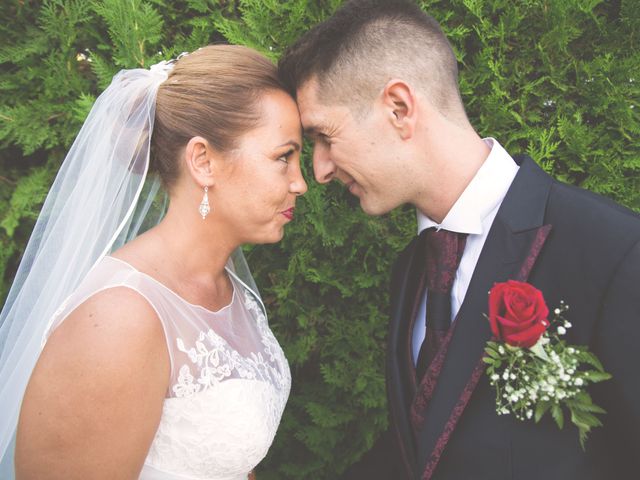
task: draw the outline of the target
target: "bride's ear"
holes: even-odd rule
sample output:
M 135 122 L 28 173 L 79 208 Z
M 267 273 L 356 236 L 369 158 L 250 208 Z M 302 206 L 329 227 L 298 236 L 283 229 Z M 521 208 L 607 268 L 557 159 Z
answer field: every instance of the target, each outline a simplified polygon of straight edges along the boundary
M 208 141 L 202 137 L 197 136 L 190 139 L 185 148 L 184 153 L 184 160 L 187 171 L 197 184 L 202 187 L 206 186 L 211 187 L 214 183 L 214 164 L 216 153 Z

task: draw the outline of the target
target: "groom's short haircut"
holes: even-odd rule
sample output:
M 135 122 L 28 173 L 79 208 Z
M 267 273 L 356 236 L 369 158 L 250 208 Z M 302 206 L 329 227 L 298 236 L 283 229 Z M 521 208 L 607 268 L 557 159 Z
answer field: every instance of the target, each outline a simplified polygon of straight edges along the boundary
M 389 79 L 398 78 L 406 81 L 423 94 L 444 114 L 450 113 L 455 116 L 462 114 L 466 120 L 459 93 L 457 60 L 450 44 L 436 20 L 422 11 L 414 2 L 406 0 L 352 0 L 346 2 L 335 14 L 306 33 L 285 52 L 278 65 L 280 78 L 294 97 L 297 89 L 310 79 L 318 80 L 318 100 L 324 104 L 346 104 L 357 110 L 367 110 Z

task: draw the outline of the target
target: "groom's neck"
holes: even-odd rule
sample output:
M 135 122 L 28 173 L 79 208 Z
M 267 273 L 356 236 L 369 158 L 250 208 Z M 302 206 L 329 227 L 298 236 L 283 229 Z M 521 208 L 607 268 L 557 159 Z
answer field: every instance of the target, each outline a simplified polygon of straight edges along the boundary
M 491 149 L 473 129 L 459 127 L 449 123 L 441 126 L 443 128 L 429 128 L 424 136 L 424 153 L 420 158 L 415 158 L 419 163 L 417 167 L 421 187 L 416 193 L 413 203 L 421 212 L 436 222 L 441 223 L 456 202 L 474 177 L 490 153 Z

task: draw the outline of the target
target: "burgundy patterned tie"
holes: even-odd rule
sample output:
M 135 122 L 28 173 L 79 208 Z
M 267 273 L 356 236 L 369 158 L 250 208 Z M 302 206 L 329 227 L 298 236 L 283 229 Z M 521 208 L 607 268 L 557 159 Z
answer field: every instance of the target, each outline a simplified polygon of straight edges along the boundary
M 419 352 L 416 369 L 416 375 L 419 382 L 440 347 L 442 341 L 446 335 L 451 323 L 451 293 L 456 271 L 459 265 L 465 245 L 467 234 L 457 233 L 441 229 L 429 228 L 421 232 L 420 236 L 426 254 L 426 282 L 427 294 L 426 319 L 426 335 Z

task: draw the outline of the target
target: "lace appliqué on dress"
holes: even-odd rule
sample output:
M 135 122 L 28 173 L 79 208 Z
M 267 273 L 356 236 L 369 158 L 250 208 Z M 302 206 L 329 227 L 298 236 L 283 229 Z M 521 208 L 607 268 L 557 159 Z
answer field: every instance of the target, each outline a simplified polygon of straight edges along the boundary
M 176 338 L 177 349 L 186 354 L 199 373 L 197 380 L 193 376 L 190 366 L 185 364 L 179 370 L 178 382 L 171 388 L 176 397 L 188 397 L 209 388 L 227 378 L 231 377 L 233 372 L 237 373 L 238 378 L 253 380 L 264 380 L 274 384 L 280 389 L 288 389 L 290 385 L 288 367 L 279 345 L 268 326 L 266 315 L 251 294 L 245 291 L 244 300 L 246 308 L 254 314 L 259 331 L 264 352 L 250 353 L 248 357 L 243 357 L 212 329 L 200 333 L 193 347 L 187 349 L 182 338 Z
M 254 323 L 258 351 L 242 355 L 211 328 L 197 334 L 191 345 L 186 345 L 183 338 L 175 338 L 173 342 L 186 357 L 171 388 L 173 397 L 165 399 L 161 421 L 144 465 L 166 474 L 166 479 L 188 478 L 171 476 L 179 473 L 193 479 L 222 480 L 245 480 L 249 471 L 263 459 L 275 436 L 291 385 L 290 371 L 283 352 L 269 328 L 265 312 L 250 292 L 244 290 L 243 305 Z M 141 479 L 146 479 L 144 470 Z

